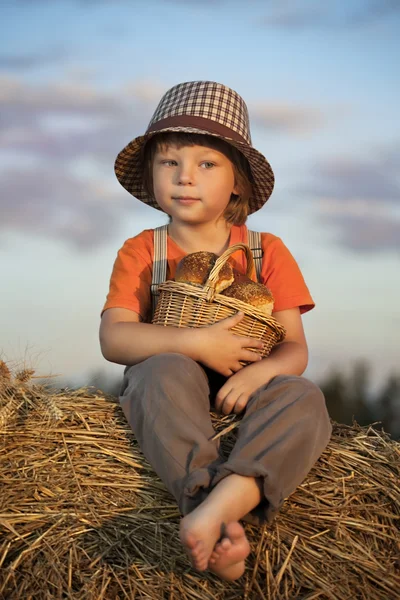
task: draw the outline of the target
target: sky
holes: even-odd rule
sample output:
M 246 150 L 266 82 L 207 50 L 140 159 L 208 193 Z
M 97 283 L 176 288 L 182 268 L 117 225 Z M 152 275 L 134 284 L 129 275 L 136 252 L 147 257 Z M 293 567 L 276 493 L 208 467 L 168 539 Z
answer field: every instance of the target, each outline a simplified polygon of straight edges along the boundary
M 178 82 L 209 79 L 230 86 L 243 97 L 249 108 L 253 145 L 267 157 L 276 175 L 275 189 L 268 203 L 248 220 L 248 227 L 280 236 L 297 259 L 317 307 L 303 318 L 311 358 L 305 375 L 318 382 L 335 369 L 348 371 L 357 360 L 367 360 L 372 370 L 372 385 L 378 386 L 390 373 L 399 373 L 400 341 L 400 141 L 398 57 L 400 53 L 400 0 L 338 0 L 332 3 L 309 0 L 145 0 L 2 0 L 0 38 L 0 356 L 13 366 L 28 365 L 42 375 L 59 375 L 58 380 L 88 382 L 100 368 L 112 378 L 122 373 L 122 367 L 105 362 L 98 344 L 99 321 L 117 251 L 128 237 L 166 222 L 166 217 L 133 198 L 118 184 L 113 168 L 116 155 L 130 140 L 143 133 L 163 93 Z

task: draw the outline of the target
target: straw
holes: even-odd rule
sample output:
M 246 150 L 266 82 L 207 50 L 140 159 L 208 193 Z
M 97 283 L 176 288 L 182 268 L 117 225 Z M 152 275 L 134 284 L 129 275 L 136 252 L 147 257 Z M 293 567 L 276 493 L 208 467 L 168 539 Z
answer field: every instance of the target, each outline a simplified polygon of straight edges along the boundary
M 0 597 L 9 600 L 97 599 L 113 600 L 129 598 L 192 600 L 265 599 L 344 599 L 386 600 L 397 597 L 400 586 L 400 445 L 374 426 L 366 427 L 333 424 L 332 440 L 304 482 L 285 503 L 273 523 L 259 527 L 244 525 L 252 547 L 245 575 L 235 582 L 223 582 L 210 572 L 198 573 L 192 569 L 179 541 L 179 512 L 175 501 L 144 458 L 115 398 L 93 388 L 55 391 L 9 374 L 6 384 L 0 386 L 0 412 L 13 401 L 13 418 L 3 423 L 0 433 Z M 231 415 L 224 417 L 212 414 L 212 421 L 224 454 L 228 454 L 234 444 L 240 419 Z

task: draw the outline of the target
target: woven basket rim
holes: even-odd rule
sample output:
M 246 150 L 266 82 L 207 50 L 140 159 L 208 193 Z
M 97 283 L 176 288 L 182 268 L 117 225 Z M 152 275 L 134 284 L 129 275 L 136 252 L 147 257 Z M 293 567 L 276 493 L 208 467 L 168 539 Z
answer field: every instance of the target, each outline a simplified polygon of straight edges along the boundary
M 279 341 L 283 340 L 286 334 L 286 330 L 284 326 L 276 320 L 273 316 L 267 315 L 255 307 L 240 300 L 231 298 L 222 294 L 214 293 L 210 299 L 210 290 L 215 292 L 214 289 L 207 286 L 177 282 L 173 280 L 169 280 L 159 285 L 159 291 L 174 292 L 183 296 L 190 296 L 207 302 L 211 304 L 214 302 L 235 310 L 241 311 L 249 317 L 254 318 L 274 329 L 278 335 Z

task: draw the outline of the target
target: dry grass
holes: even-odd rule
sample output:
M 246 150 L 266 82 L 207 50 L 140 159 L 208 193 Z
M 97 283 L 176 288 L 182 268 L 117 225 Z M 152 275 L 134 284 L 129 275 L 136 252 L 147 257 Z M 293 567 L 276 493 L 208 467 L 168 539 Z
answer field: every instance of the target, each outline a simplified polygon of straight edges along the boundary
M 398 597 L 400 586 L 400 444 L 392 441 L 388 435 L 371 427 L 335 425 L 330 444 L 305 481 L 287 501 L 273 523 L 260 529 L 245 525 L 252 547 L 246 574 L 234 583 L 222 582 L 211 574 L 199 574 L 192 570 L 178 540 L 179 515 L 175 502 L 143 457 L 115 399 L 91 388 L 54 393 L 34 383 L 33 372 L 23 371 L 13 376 L 0 360 L 0 426 L 1 444 L 0 467 L 0 598 L 11 600 L 73 599 L 108 600 L 140 598 L 177 600 L 252 599 L 344 599 L 386 600 Z M 235 440 L 236 417 L 214 418 L 215 428 L 221 435 L 224 451 L 229 452 Z

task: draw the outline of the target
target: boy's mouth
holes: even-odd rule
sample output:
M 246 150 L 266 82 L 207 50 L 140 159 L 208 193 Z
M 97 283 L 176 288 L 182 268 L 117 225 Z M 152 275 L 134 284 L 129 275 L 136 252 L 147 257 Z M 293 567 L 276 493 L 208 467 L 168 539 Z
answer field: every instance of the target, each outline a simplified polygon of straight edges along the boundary
M 182 199 L 187 200 L 198 200 L 199 198 L 192 197 L 188 196 L 176 196 L 178 197 L 173 197 L 173 199 L 178 199 L 178 200 Z
M 197 198 L 186 196 L 180 196 L 176 197 L 173 197 L 173 200 L 176 200 L 182 203 L 191 203 L 199 201 L 199 198 Z

